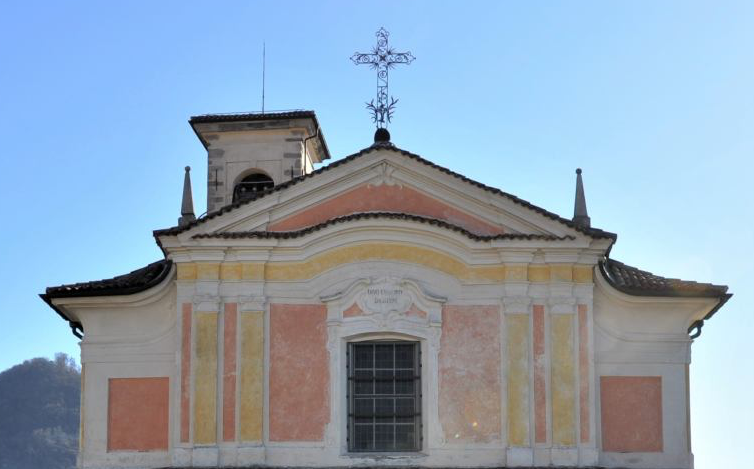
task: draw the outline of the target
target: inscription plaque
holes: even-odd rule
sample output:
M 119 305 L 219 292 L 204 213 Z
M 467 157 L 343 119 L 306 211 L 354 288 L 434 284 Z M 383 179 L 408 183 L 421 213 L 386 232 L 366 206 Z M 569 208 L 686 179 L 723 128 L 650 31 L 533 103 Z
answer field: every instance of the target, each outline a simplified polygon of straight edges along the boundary
M 407 311 L 412 303 L 411 297 L 405 290 L 399 281 L 388 279 L 384 279 L 373 283 L 367 287 L 361 297 L 360 306 L 365 312 L 378 313 L 385 314 L 391 312 L 395 312 L 402 313 Z

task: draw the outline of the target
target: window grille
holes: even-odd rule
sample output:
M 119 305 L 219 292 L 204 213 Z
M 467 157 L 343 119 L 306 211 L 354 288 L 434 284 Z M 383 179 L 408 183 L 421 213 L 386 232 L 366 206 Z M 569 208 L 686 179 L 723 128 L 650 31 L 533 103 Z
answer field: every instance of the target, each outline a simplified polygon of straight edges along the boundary
M 419 451 L 421 446 L 421 370 L 420 347 L 418 342 L 398 341 L 377 341 L 348 343 L 348 450 L 354 452 L 403 451 Z

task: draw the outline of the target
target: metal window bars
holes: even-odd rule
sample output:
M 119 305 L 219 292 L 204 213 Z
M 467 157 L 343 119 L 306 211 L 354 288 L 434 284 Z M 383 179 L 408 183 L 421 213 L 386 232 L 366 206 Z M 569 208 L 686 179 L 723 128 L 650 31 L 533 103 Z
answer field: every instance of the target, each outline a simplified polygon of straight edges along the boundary
M 348 446 L 350 452 L 385 452 L 418 451 L 421 445 L 421 380 L 420 347 L 418 342 L 399 341 L 349 342 L 347 351 L 348 387 Z

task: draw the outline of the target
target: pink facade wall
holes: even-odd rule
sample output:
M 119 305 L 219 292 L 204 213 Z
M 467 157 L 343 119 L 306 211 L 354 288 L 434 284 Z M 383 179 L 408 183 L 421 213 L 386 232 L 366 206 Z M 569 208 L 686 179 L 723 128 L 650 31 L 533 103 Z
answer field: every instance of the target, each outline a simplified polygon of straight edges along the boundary
M 231 441 L 235 440 L 235 419 L 236 397 L 236 352 L 237 320 L 237 303 L 226 303 L 225 307 L 223 339 L 223 402 L 222 419 L 223 423 L 222 428 L 223 441 Z
M 501 438 L 501 376 L 500 319 L 499 308 L 495 306 L 447 306 L 443 308 L 443 319 L 439 365 L 439 398 L 440 420 L 446 439 L 450 442 L 486 442 Z
M 325 428 L 329 420 L 329 358 L 326 346 L 327 337 L 326 320 L 327 311 L 324 305 L 271 304 L 270 313 L 269 436 L 271 441 L 323 441 Z
M 421 192 L 406 186 L 390 185 L 384 185 L 377 186 L 363 185 L 337 197 L 328 200 L 273 224 L 269 227 L 269 231 L 286 231 L 295 230 L 314 225 L 336 217 L 359 212 L 372 212 L 376 211 L 409 213 L 443 220 L 463 227 L 470 231 L 480 234 L 496 234 L 504 232 L 501 227 L 490 224 L 457 209 L 451 207 Z
M 192 303 L 182 303 L 182 318 L 181 361 L 181 370 L 180 429 L 180 442 L 188 442 L 190 437 L 190 382 L 191 360 L 191 335 L 192 313 Z
M 546 402 L 547 398 L 546 383 L 545 348 L 545 330 L 544 305 L 533 305 L 533 347 L 534 369 L 534 379 L 535 443 L 547 443 L 547 413 Z
M 169 380 L 166 376 L 155 378 L 109 378 L 108 404 L 107 447 L 109 451 L 128 450 L 135 451 L 156 451 L 168 449 L 169 407 Z
M 647 376 L 601 376 L 600 381 L 602 447 L 604 451 L 617 452 L 661 452 L 663 448 L 662 425 L 662 392 L 661 377 Z

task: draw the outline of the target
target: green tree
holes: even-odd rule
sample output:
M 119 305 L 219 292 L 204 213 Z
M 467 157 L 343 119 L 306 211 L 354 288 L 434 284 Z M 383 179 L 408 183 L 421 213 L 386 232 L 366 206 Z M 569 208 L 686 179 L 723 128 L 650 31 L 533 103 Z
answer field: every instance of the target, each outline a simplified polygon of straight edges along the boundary
M 54 361 L 44 358 L 33 358 L 0 373 L 0 469 L 36 469 L 40 468 L 67 469 L 75 467 L 78 444 L 80 389 L 80 371 L 73 359 L 64 354 L 57 354 Z

